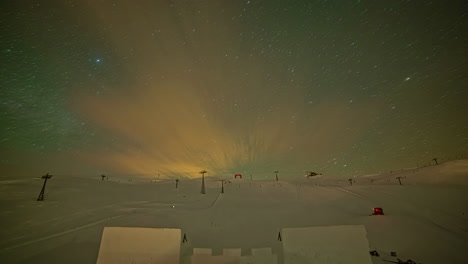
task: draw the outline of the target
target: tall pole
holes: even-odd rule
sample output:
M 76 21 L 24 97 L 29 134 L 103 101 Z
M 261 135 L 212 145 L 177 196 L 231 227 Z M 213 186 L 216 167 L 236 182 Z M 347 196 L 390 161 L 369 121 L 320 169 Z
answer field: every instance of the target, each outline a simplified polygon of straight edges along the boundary
M 398 179 L 400 185 L 402 185 L 401 181 L 401 177 L 397 177 L 396 179 Z
M 276 175 L 276 181 L 278 181 L 278 172 L 280 171 L 274 171 L 274 172 Z
M 201 193 L 204 194 L 206 193 L 205 189 L 204 174 L 208 172 L 205 170 L 202 171 L 198 173 L 202 174 L 202 182 L 201 189 Z
M 224 193 L 224 180 L 221 181 L 222 185 L 221 193 Z
M 48 178 L 49 180 L 52 176 L 47 173 L 47 174 L 41 177 L 41 178 L 45 180 L 44 181 L 43 186 L 39 195 L 37 199 L 37 201 L 42 201 L 44 200 L 45 190 L 46 185 Z

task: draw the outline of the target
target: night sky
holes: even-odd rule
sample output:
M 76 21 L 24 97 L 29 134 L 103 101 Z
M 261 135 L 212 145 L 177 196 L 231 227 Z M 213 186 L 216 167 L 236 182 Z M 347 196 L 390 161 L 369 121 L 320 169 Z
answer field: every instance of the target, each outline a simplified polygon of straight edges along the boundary
M 220 1 L 216 0 L 144 1 L 58 1 L 2 1 L 0 11 L 0 140 L 1 176 L 40 176 L 44 174 L 97 176 L 101 174 L 176 177 L 199 177 L 198 171 L 206 169 L 209 176 L 221 176 L 235 173 L 252 174 L 257 178 L 274 177 L 273 171 L 279 170 L 280 178 L 303 176 L 306 170 L 345 177 L 426 165 L 435 157 L 445 161 L 468 156 L 468 1 L 292 1 L 280 0 Z

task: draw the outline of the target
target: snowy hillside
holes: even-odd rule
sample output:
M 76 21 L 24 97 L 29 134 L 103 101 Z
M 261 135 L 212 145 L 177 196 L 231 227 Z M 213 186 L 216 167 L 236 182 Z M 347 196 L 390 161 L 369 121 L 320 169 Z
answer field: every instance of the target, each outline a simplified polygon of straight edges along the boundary
M 442 185 L 459 185 L 468 186 L 468 160 L 455 160 L 453 161 L 449 161 L 441 164 L 417 168 L 402 169 L 381 174 L 376 174 L 362 177 L 358 177 L 365 182 L 371 183 L 386 184 L 390 183 L 391 184 L 398 183 L 397 177 L 401 177 L 402 184 L 408 185 L 429 185 L 433 184 Z
M 180 181 L 176 190 L 174 180 L 163 180 L 155 182 L 151 180 L 127 181 L 112 179 L 108 180 L 55 176 L 47 182 L 44 202 L 36 201 L 44 180 L 38 178 L 0 181 L 0 263 L 70 263 L 91 264 L 96 263 L 104 227 L 179 228 L 188 240 L 181 245 L 180 263 L 189 264 L 195 251 L 201 248 L 210 249 L 213 255 L 222 255 L 224 249 L 239 248 L 242 255 L 249 255 L 257 248 L 268 248 L 277 257 L 278 263 L 283 263 L 283 241 L 278 241 L 278 235 L 284 228 L 364 225 L 371 250 L 378 250 L 380 257 L 371 256 L 373 264 L 396 261 L 396 257 L 389 256 L 391 251 L 396 252 L 398 257 L 404 260 L 411 259 L 418 263 L 431 264 L 468 262 L 468 160 L 461 160 L 429 167 L 364 177 L 356 177 L 352 187 L 347 179 L 324 176 L 286 181 L 251 181 L 247 179 L 229 179 L 224 185 L 224 193 L 221 193 L 221 181 L 214 178 L 206 178 L 206 194 L 200 194 L 201 183 L 200 179 Z M 383 207 L 385 216 L 370 216 L 373 207 Z M 400 186 L 396 177 L 402 177 Z

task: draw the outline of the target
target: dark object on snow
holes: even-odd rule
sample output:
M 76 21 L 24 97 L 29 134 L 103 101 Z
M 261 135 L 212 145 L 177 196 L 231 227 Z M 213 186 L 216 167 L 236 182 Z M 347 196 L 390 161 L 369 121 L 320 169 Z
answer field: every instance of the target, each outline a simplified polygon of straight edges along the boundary
M 314 172 L 308 171 L 306 172 L 307 174 L 308 179 L 310 177 L 314 177 L 315 176 L 322 175 Z
M 382 208 L 373 208 L 373 212 L 372 215 L 384 215 L 383 210 Z
M 373 251 L 371 251 L 369 252 L 371 256 L 375 256 L 379 257 L 380 256 L 378 252 L 375 250 Z
M 47 173 L 47 174 L 41 177 L 43 180 L 44 178 L 44 183 L 40 193 L 37 199 L 37 201 L 42 201 L 44 200 L 45 190 L 46 185 L 48 178 L 49 180 L 52 176 Z
M 398 177 L 395 179 L 398 179 L 400 185 L 402 185 L 401 180 L 402 177 Z
M 397 255 L 397 253 L 395 252 L 390 252 L 391 254 L 391 256 L 396 257 Z
M 101 176 L 101 177 L 103 181 L 106 177 L 103 173 Z

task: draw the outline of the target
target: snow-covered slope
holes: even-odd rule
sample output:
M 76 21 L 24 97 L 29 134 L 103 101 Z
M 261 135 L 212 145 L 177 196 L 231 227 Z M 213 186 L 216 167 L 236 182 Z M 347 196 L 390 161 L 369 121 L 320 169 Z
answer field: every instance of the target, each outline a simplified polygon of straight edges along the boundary
M 111 179 L 107 180 L 54 176 L 47 184 L 45 201 L 35 201 L 44 182 L 40 179 L 0 180 L 0 263 L 96 263 L 103 228 L 107 226 L 123 227 L 180 228 L 189 240 L 181 246 L 181 263 L 189 263 L 194 248 L 211 248 L 215 256 L 227 248 L 242 248 L 242 254 L 248 254 L 254 248 L 270 248 L 282 264 L 282 242 L 277 239 L 278 232 L 284 228 L 342 225 L 365 225 L 370 248 L 381 253 L 381 257 L 372 257 L 373 264 L 397 260 L 389 255 L 394 250 L 401 259 L 409 259 L 426 264 L 435 263 L 468 263 L 468 209 L 467 160 L 418 169 L 414 172 L 407 170 L 369 177 L 357 177 L 352 187 L 346 178 L 322 177 L 284 181 L 256 181 L 233 179 L 223 187 L 225 192 L 221 194 L 221 182 L 207 177 L 205 194 L 200 194 L 200 180 L 180 180 L 177 190 L 174 180 L 163 180 L 156 182 L 149 180 L 127 181 Z M 383 207 L 385 216 L 370 216 L 372 207 Z M 396 179 L 399 176 L 403 177 L 401 186 Z
M 402 184 L 419 185 L 428 185 L 432 184 L 443 185 L 461 185 L 468 186 L 468 160 L 453 160 L 455 161 L 450 161 L 437 165 L 415 168 L 403 169 L 380 174 L 368 175 L 369 176 L 357 177 L 365 183 L 392 184 L 398 183 L 397 177 L 401 177 Z

